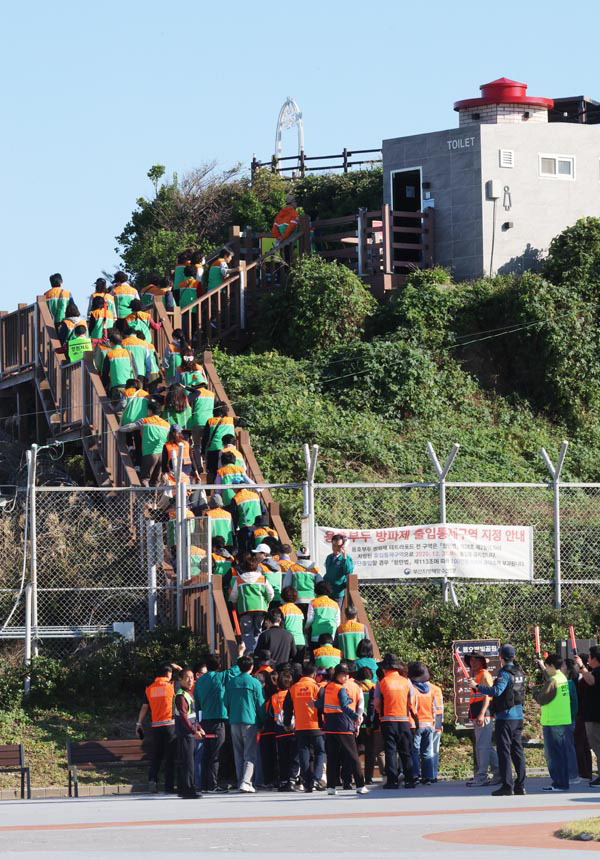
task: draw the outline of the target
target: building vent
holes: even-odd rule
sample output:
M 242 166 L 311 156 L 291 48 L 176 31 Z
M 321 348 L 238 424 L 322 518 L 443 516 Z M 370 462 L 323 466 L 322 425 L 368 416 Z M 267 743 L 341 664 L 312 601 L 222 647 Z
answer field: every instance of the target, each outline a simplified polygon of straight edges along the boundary
M 504 149 L 499 149 L 499 161 L 500 167 L 509 168 L 514 167 L 514 150 Z

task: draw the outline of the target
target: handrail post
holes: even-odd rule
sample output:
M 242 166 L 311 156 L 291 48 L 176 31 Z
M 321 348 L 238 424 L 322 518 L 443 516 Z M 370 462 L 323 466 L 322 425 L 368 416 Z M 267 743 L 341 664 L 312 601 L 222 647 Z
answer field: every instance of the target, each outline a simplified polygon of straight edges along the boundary
M 176 558 L 176 624 L 179 628 L 182 624 L 183 614 L 183 593 L 182 588 L 184 577 L 184 530 L 186 523 L 184 501 L 185 497 L 182 492 L 184 485 L 181 478 L 183 459 L 183 442 L 178 445 L 178 456 L 176 472 L 176 519 L 175 536 Z
M 240 260 L 239 267 L 239 324 L 241 332 L 246 330 L 246 283 L 247 275 L 246 262 Z
M 36 494 L 35 490 L 36 484 L 36 473 L 38 444 L 33 444 L 30 451 L 27 452 L 28 474 L 30 498 L 29 497 L 30 513 L 30 545 L 31 567 L 31 582 L 32 610 L 31 614 L 34 640 L 33 647 L 34 657 L 38 655 L 37 629 L 38 625 L 37 567 L 37 527 Z
M 29 667 L 32 655 L 32 584 L 28 583 L 25 589 L 25 666 Z M 28 695 L 30 691 L 31 680 L 28 674 L 24 681 L 24 694 Z

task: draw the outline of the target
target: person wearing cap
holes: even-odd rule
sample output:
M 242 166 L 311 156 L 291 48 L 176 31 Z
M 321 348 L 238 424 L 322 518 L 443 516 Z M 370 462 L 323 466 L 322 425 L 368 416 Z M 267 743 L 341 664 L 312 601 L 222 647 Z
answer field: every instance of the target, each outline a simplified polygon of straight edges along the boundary
M 434 754 L 433 739 L 435 722 L 434 701 L 433 691 L 429 682 L 429 674 L 427 666 L 421 661 L 408 662 L 408 677 L 414 687 L 414 718 L 410 720 L 413 731 L 413 772 L 415 780 L 420 780 L 424 784 L 428 785 L 433 782 L 434 774 Z
M 391 653 L 386 653 L 381 664 L 383 675 L 376 684 L 373 698 L 375 711 L 379 717 L 385 753 L 385 768 L 386 778 L 385 789 L 394 789 L 398 787 L 400 774 L 399 763 L 402 769 L 405 788 L 414 788 L 416 784 L 413 767 L 412 737 L 410 727 L 410 719 L 416 705 L 415 700 L 416 696 L 415 689 L 407 677 L 407 665 Z
M 259 564 L 259 569 L 263 574 L 274 590 L 273 607 L 279 606 L 282 601 L 281 593 L 282 587 L 283 574 L 279 565 L 275 560 L 271 558 L 271 550 L 268 544 L 262 543 L 250 551 L 257 557 Z
M 492 701 L 492 697 L 472 688 L 469 703 L 469 716 L 474 732 L 476 770 L 473 778 L 466 782 L 466 786 L 475 787 L 501 784 L 498 766 L 498 758 L 493 742 L 493 735 L 494 721 L 490 706 Z M 491 686 L 493 682 L 491 674 L 487 669 L 487 658 L 480 651 L 473 651 L 467 658 L 471 674 L 476 684 Z M 488 781 L 488 771 L 491 767 L 491 779 Z
M 264 628 L 256 641 L 256 651 L 266 650 L 270 652 L 271 658 L 276 666 L 295 661 L 296 657 L 296 648 L 294 637 L 283 625 L 283 615 L 279 608 L 271 607 L 264 618 Z
M 353 559 L 347 554 L 346 547 L 346 537 L 340 534 L 337 534 L 332 537 L 331 544 L 332 552 L 326 557 L 325 564 L 325 571 L 324 580 L 330 584 L 332 589 L 332 597 L 341 605 L 344 598 L 347 580 L 348 576 L 352 574 L 354 569 Z
M 250 552 L 243 555 L 243 571 L 236 574 L 232 580 L 233 584 L 230 594 L 230 601 L 237 609 L 242 637 L 248 652 L 253 652 L 256 648 L 256 643 L 262 628 L 263 622 L 274 595 L 273 589 L 259 569 L 259 562 L 256 555 Z
M 357 794 L 368 794 L 360 763 L 356 743 L 356 733 L 360 725 L 360 716 L 352 706 L 352 702 L 345 685 L 350 677 L 348 666 L 342 663 L 333 668 L 333 678 L 319 692 L 315 705 L 321 716 L 325 738 L 327 762 L 327 794 L 332 795 L 338 794 L 336 789 L 340 768 L 349 776 L 354 776 Z
M 472 678 L 470 682 L 471 688 L 493 698 L 492 704 L 496 720 L 496 745 L 499 763 L 499 768 L 502 784 L 497 790 L 492 792 L 492 796 L 525 795 L 526 766 L 522 742 L 523 716 L 523 705 L 525 693 L 525 677 L 515 658 L 515 648 L 509 644 L 504 644 L 500 649 L 501 667 L 492 686 L 477 684 Z M 514 782 L 511 766 L 511 759 L 515 769 Z
M 278 247 L 280 243 L 284 241 L 297 229 L 298 225 L 299 214 L 296 208 L 296 201 L 293 194 L 286 195 L 286 204 L 277 214 L 274 219 L 272 230 L 272 235 L 275 240 L 275 247 Z

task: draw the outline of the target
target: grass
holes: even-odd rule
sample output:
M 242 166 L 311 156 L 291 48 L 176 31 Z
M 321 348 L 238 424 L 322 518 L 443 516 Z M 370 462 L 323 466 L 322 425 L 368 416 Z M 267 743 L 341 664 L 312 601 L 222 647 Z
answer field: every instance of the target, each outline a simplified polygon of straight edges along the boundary
M 132 738 L 138 710 L 128 711 L 122 702 L 99 710 L 74 709 L 70 711 L 59 709 L 35 709 L 26 711 L 20 708 L 0 712 L 0 744 L 24 743 L 26 762 L 30 767 L 32 787 L 67 786 L 66 740 Z M 103 771 L 80 771 L 80 784 L 127 784 L 147 781 L 147 768 L 123 768 L 111 767 Z M 18 783 L 18 776 L 2 774 L 0 778 L 0 788 L 14 788 Z
M 594 817 L 575 821 L 560 829 L 556 833 L 560 838 L 574 840 L 589 840 L 600 841 L 600 817 Z M 592 838 L 581 839 L 585 835 L 591 835 Z

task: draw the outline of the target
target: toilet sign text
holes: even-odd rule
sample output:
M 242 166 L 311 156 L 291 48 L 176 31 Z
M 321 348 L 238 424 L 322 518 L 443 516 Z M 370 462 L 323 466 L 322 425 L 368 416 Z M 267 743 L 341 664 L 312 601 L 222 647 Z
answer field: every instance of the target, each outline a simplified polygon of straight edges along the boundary
M 464 138 L 458 138 L 447 140 L 448 150 L 457 150 L 462 149 L 471 148 L 475 146 L 475 137 L 466 137 Z

